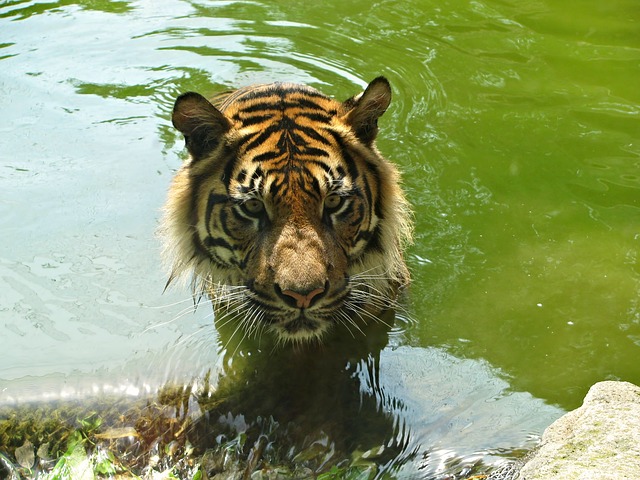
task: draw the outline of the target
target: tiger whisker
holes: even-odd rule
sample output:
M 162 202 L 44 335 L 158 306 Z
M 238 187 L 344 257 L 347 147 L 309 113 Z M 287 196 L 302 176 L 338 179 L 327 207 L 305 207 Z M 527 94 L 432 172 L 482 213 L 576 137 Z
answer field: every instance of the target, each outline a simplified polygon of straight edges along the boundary
M 248 338 L 251 338 L 252 334 L 258 331 L 260 319 L 262 318 L 262 313 L 257 306 L 250 306 L 248 310 L 247 316 L 243 320 L 244 325 L 247 332 Z
M 369 319 L 377 323 L 381 323 L 386 326 L 390 328 L 393 326 L 389 324 L 379 316 L 373 313 L 367 309 L 361 306 L 360 302 L 346 301 L 344 305 L 346 309 L 352 312 L 365 321 Z M 371 297 L 368 296 L 367 299 L 371 301 Z
M 143 305 L 142 308 L 147 309 L 153 309 L 153 310 L 169 308 L 174 307 L 178 305 L 183 304 L 188 302 L 192 302 L 192 298 L 188 298 L 184 299 L 169 303 L 161 305 Z
M 354 319 L 349 315 L 345 312 L 341 310 L 337 311 L 338 319 L 340 322 L 347 330 L 354 339 L 355 336 L 349 325 L 350 324 L 356 328 L 363 336 L 365 335 L 361 328 L 356 324 Z
M 229 347 L 235 336 L 239 331 L 242 332 L 241 338 L 238 341 L 234 350 L 231 354 L 231 357 L 235 357 L 236 354 L 239 349 L 242 342 L 246 337 L 246 331 L 242 327 L 242 322 L 238 322 L 237 326 L 232 333 L 223 346 L 223 350 L 228 351 Z
M 350 297 L 352 301 L 364 303 L 371 307 L 375 307 L 377 309 L 381 309 L 385 310 L 389 308 L 393 308 L 393 302 L 387 297 L 378 296 L 373 292 L 367 292 L 353 291 Z
M 180 311 L 172 318 L 164 322 L 156 323 L 149 326 L 142 331 L 141 334 L 144 334 L 150 331 L 163 326 L 169 325 L 183 318 L 189 314 L 195 312 L 195 307 L 189 306 L 184 308 Z M 173 305 L 178 305 L 179 303 L 183 303 L 186 301 L 180 301 L 182 302 L 177 302 Z
M 411 316 L 405 305 L 404 305 L 395 298 L 391 298 L 373 285 L 367 284 L 354 285 L 352 293 L 355 297 L 365 300 L 380 308 L 390 308 L 405 315 L 411 319 Z M 366 291 L 362 290 L 361 287 L 365 287 Z M 374 295 L 371 295 L 373 290 Z
M 208 331 L 215 331 L 212 329 L 210 329 L 210 325 L 200 325 L 196 331 L 192 332 L 187 335 L 182 335 L 175 340 L 174 345 L 177 346 L 181 346 L 187 344 L 191 339 L 196 337 L 201 338 L 202 336 L 201 334 L 203 330 Z

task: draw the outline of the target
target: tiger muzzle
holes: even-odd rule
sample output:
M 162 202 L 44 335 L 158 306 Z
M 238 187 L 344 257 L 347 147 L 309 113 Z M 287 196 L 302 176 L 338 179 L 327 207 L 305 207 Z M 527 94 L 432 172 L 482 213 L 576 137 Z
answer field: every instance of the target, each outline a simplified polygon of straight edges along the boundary
M 273 287 L 278 298 L 287 306 L 299 309 L 307 309 L 313 307 L 327 294 L 338 279 L 331 276 L 336 274 L 334 267 L 333 255 L 328 253 L 331 249 L 327 248 L 326 239 L 320 236 L 317 229 L 311 225 L 295 226 L 290 224 L 283 227 L 271 255 L 271 267 L 273 274 Z

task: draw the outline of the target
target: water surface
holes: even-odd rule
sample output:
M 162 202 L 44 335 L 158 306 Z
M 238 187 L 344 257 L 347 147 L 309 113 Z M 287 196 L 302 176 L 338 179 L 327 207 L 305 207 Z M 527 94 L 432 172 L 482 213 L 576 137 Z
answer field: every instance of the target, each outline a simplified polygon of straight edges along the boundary
M 0 101 L 4 119 L 0 131 L 0 404 L 91 396 L 101 392 L 130 396 L 151 393 L 167 381 L 185 382 L 221 365 L 211 311 L 203 304 L 195 312 L 187 286 L 163 291 L 166 279 L 155 231 L 169 181 L 184 156 L 181 139 L 169 123 L 174 98 L 190 89 L 207 95 L 256 82 L 287 81 L 305 82 L 344 100 L 382 73 L 395 90 L 391 108 L 381 120 L 380 150 L 401 166 L 416 219 L 416 243 L 407 253 L 414 280 L 406 300 L 408 310 L 377 352 L 379 383 L 366 383 L 367 361 L 353 368 L 364 393 L 388 408 L 392 425 L 380 422 L 381 432 L 398 437 L 397 425 L 403 425 L 404 447 L 395 472 L 413 478 L 440 478 L 461 471 L 460 463 L 497 462 L 510 451 L 530 447 L 538 434 L 565 410 L 577 407 L 592 382 L 611 378 L 640 383 L 640 267 L 637 259 L 640 243 L 640 56 L 640 5 L 631 0 L 554 2 L 550 1 L 398 2 L 207 2 L 165 0 L 65 2 L 7 1 L 0 6 Z

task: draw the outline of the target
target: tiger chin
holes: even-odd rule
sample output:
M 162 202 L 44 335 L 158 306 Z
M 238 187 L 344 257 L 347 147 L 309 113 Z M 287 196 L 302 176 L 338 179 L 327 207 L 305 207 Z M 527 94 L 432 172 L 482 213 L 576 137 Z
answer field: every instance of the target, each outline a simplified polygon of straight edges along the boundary
M 362 92 L 341 103 L 309 86 L 287 83 L 252 85 L 222 95 L 211 101 L 193 91 L 178 96 L 172 114 L 172 123 L 184 136 L 189 157 L 174 176 L 164 208 L 161 230 L 164 240 L 164 256 L 172 271 L 168 283 L 177 278 L 191 279 L 195 292 L 207 292 L 219 318 L 233 317 L 244 337 L 260 336 L 269 331 L 282 343 L 319 342 L 334 325 L 342 325 L 354 335 L 362 332 L 361 326 L 377 320 L 379 314 L 394 305 L 398 291 L 410 281 L 402 252 L 411 239 L 411 212 L 402 190 L 398 169 L 383 157 L 375 146 L 379 117 L 388 109 L 392 88 L 384 77 L 378 77 Z

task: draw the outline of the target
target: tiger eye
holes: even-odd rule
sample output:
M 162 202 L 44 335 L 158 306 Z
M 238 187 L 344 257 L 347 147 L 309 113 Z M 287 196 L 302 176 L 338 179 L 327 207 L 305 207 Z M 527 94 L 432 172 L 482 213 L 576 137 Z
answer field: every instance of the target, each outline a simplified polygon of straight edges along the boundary
M 329 194 L 325 199 L 324 203 L 324 207 L 329 210 L 336 210 L 342 205 L 344 198 L 337 194 Z
M 254 215 L 258 215 L 262 213 L 265 207 L 263 202 L 257 199 L 250 199 L 243 203 L 243 207 L 247 213 Z

